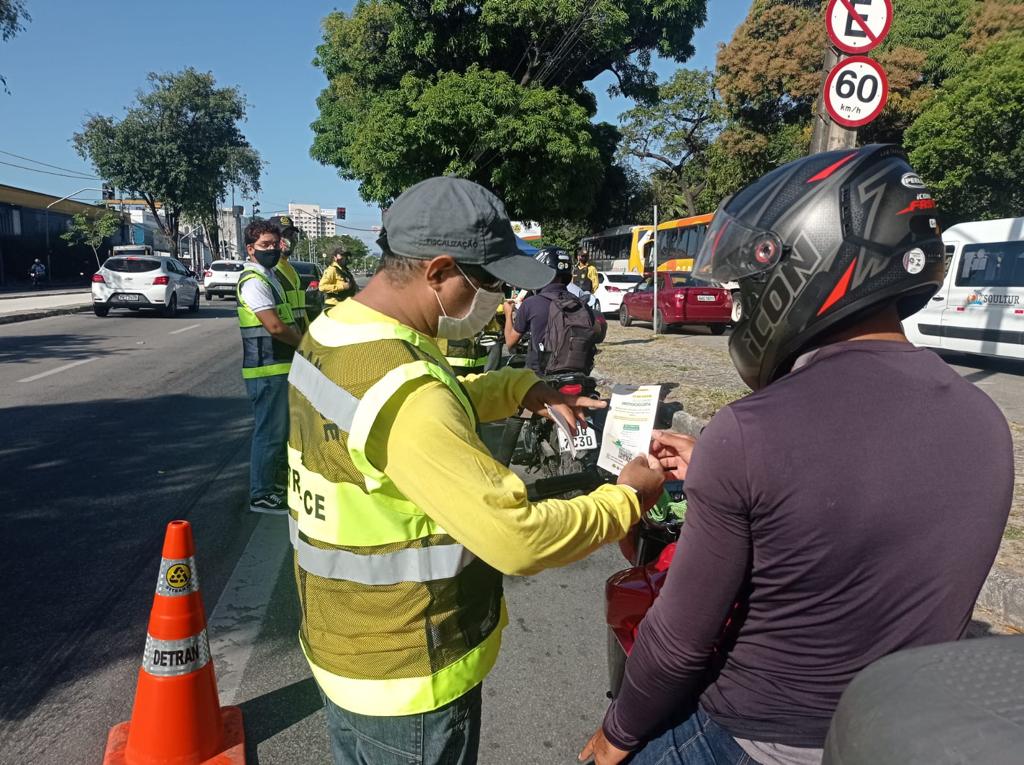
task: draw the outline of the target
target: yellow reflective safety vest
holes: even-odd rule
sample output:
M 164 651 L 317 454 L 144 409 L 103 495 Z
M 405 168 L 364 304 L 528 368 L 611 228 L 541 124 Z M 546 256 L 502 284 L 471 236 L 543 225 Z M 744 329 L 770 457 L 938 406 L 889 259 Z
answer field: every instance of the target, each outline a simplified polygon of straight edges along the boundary
M 236 288 L 237 312 L 242 338 L 243 354 L 242 377 L 248 379 L 288 374 L 295 349 L 287 344 L 274 339 L 242 298 L 242 285 L 252 279 L 258 279 L 268 286 L 275 297 L 277 314 L 283 323 L 296 327 L 291 307 L 286 297 L 275 284 L 260 272 L 247 268 L 240 277 Z
M 318 684 L 333 702 L 345 709 L 364 715 L 395 716 L 426 712 L 452 702 L 483 681 L 496 659 L 507 617 L 502 596 L 502 575 L 463 547 L 411 501 L 366 456 L 371 430 L 388 426 L 382 412 L 398 410 L 413 381 L 429 377 L 446 385 L 476 425 L 475 409 L 433 341 L 407 327 L 389 323 L 347 324 L 324 313 L 312 323 L 296 354 L 289 378 L 290 423 L 288 500 L 296 579 L 302 615 L 300 642 Z M 389 438 L 415 438 L 415 434 L 390 433 Z
M 308 324 L 305 291 L 302 287 L 300 276 L 288 260 L 282 257 L 275 267 L 275 272 L 279 279 L 285 292 L 287 300 L 292 309 L 293 316 L 300 331 L 304 331 Z

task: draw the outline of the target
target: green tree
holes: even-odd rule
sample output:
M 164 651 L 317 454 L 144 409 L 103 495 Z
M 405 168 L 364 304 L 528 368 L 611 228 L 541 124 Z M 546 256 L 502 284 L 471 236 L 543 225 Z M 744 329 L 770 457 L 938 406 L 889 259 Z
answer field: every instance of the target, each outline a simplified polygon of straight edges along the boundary
M 597 102 L 585 84 L 606 70 L 617 76 L 617 90 L 630 97 L 652 97 L 655 85 L 649 65 L 652 52 L 681 61 L 692 55 L 692 31 L 705 20 L 705 0 L 480 0 L 472 4 L 453 0 L 359 0 L 351 14 L 333 13 L 324 20 L 324 43 L 318 48 L 316 62 L 330 81 L 318 100 L 320 115 L 314 125 L 313 157 L 338 168 L 342 177 L 358 180 L 362 197 L 385 205 L 410 184 L 430 176 L 453 172 L 481 183 L 502 196 L 515 216 L 539 220 L 584 217 L 594 205 L 610 165 L 602 161 L 601 138 L 591 121 Z
M 984 52 L 969 59 L 961 72 L 944 83 L 905 135 L 911 161 L 931 186 L 949 222 L 1016 216 L 1024 206 L 1024 35 L 1005 36 L 989 45 Z
M 679 69 L 671 80 L 659 86 L 659 99 L 652 105 L 640 104 L 619 117 L 623 121 L 620 154 L 645 162 L 658 163 L 659 170 L 652 179 L 659 204 L 667 215 L 698 214 L 697 199 L 706 186 L 705 169 L 707 152 L 727 116 L 718 97 L 713 74 L 705 70 Z
M 217 87 L 212 75 L 189 68 L 174 74 L 149 74 L 150 90 L 138 93 L 137 101 L 119 121 L 109 116 L 89 115 L 81 132 L 74 134 L 74 144 L 79 154 L 93 163 L 98 175 L 132 195 L 145 199 L 161 230 L 171 239 L 173 254 L 177 254 L 179 224 L 182 216 L 205 223 L 217 248 L 216 206 L 233 184 L 248 196 L 258 191 L 262 161 L 241 132 L 239 125 L 246 117 L 246 100 L 234 87 Z M 157 201 L 162 202 L 165 216 L 158 214 Z
M 23 30 L 25 22 L 31 21 L 31 17 L 26 10 L 24 0 L 0 0 L 0 41 L 7 41 Z M 8 93 L 6 78 L 0 73 L 0 86 Z
M 96 217 L 90 217 L 82 213 L 78 213 L 73 216 L 67 231 L 61 234 L 61 238 L 73 246 L 81 244 L 88 245 L 93 251 L 98 267 L 102 266 L 97 252 L 106 239 L 116 234 L 122 224 L 122 219 L 121 215 L 112 211 L 107 211 Z

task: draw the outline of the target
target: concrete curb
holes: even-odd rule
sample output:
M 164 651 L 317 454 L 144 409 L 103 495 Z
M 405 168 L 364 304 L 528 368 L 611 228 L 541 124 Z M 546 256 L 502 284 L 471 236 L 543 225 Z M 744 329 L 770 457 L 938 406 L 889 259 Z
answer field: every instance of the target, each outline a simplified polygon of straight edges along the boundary
M 977 604 L 997 617 L 1002 624 L 1024 631 L 1024 577 L 994 565 L 984 584 L 977 600 Z M 701 429 L 708 423 L 682 410 L 673 415 L 672 430 L 695 437 L 699 436 Z
M 70 306 L 36 310 L 12 314 L 0 315 L 0 325 L 15 323 L 57 316 L 88 312 L 92 310 L 92 303 L 84 305 Z

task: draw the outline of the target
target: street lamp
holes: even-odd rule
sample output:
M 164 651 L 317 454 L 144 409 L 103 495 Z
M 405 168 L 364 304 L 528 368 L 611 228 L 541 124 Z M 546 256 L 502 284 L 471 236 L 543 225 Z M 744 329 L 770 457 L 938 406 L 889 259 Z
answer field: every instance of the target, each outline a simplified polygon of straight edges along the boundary
M 105 190 L 98 188 L 90 187 L 86 187 L 59 199 L 58 199 L 46 206 L 44 217 L 47 262 L 46 266 L 47 270 L 47 281 L 52 281 L 49 220 L 49 209 L 59 203 L 86 191 L 98 191 L 102 194 Z

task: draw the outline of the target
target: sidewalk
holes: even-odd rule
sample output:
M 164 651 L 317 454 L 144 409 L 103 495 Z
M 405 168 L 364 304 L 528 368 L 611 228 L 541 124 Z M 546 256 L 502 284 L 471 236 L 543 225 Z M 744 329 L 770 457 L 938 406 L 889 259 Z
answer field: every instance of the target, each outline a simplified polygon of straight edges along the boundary
M 32 320 L 52 316 L 89 311 L 92 305 L 91 290 L 86 287 L 73 290 L 69 289 L 62 291 L 44 292 L 12 293 L 0 295 L 0 324 L 4 324 Z

